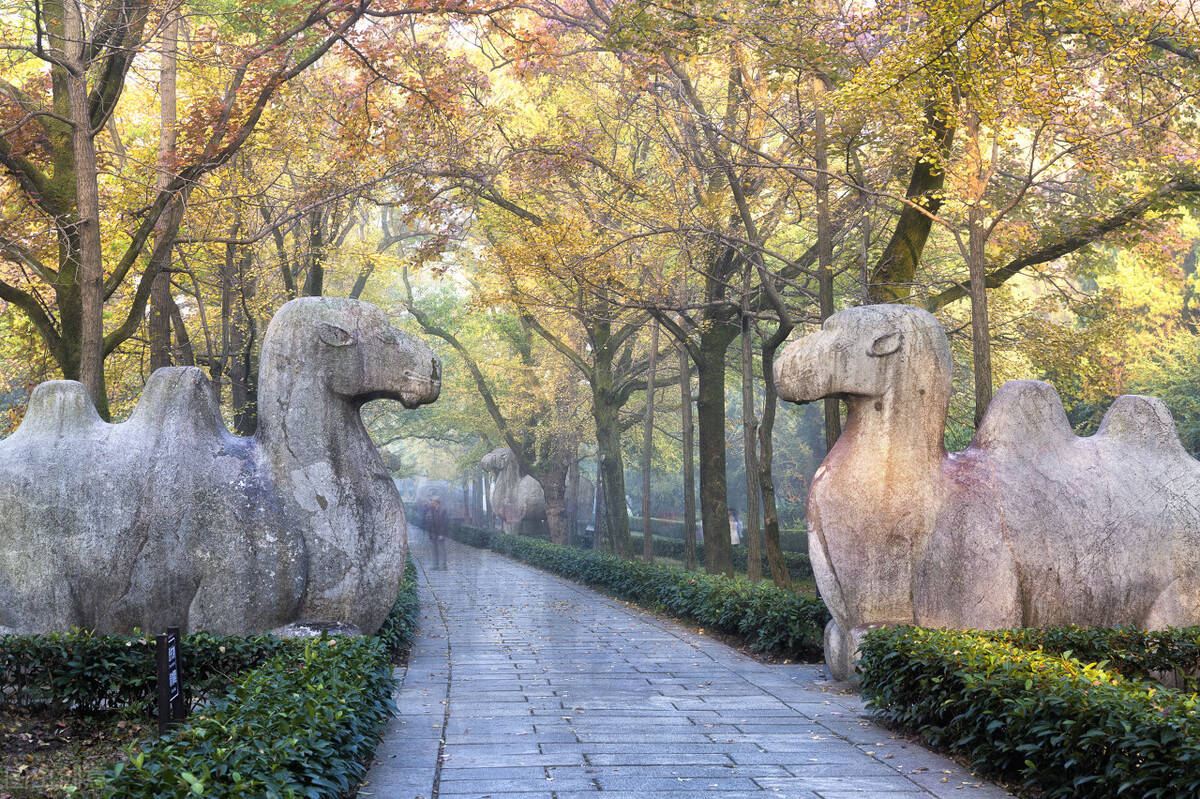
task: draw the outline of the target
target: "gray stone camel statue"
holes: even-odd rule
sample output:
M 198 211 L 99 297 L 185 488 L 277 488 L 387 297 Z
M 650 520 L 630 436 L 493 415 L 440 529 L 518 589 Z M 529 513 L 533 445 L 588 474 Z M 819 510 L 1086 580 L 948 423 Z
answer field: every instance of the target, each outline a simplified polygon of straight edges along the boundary
M 490 452 L 480 460 L 482 470 L 495 473 L 495 481 L 491 497 L 492 506 L 501 522 L 504 533 L 521 533 L 523 523 L 527 520 L 546 519 L 546 503 L 543 486 L 530 475 L 520 476 L 516 457 L 508 447 L 500 447 Z
M 852 679 L 856 649 L 868 628 L 895 624 L 984 629 L 1069 624 L 1162 626 L 1200 624 L 1200 464 L 1182 448 L 1166 405 L 1151 397 L 1123 396 L 1114 401 L 1095 436 L 1075 437 L 1054 387 L 1039 381 L 1011 381 L 999 389 L 967 450 L 947 455 L 942 442 L 951 389 L 951 355 L 946 335 L 932 314 L 910 306 L 865 306 L 834 313 L 820 331 L 790 344 L 774 365 L 780 397 L 799 403 L 840 396 L 849 406 L 846 428 L 816 473 L 808 498 L 809 547 L 818 587 L 833 617 L 825 632 L 825 660 L 836 679 Z
M 391 397 L 411 408 L 436 400 L 440 389 L 440 364 L 427 347 L 392 328 L 379 308 L 352 299 L 306 298 L 285 303 L 267 327 L 260 360 L 259 427 L 253 438 L 234 437 L 223 424 L 208 378 L 197 368 L 163 368 L 152 373 L 132 417 L 120 424 L 103 423 L 81 383 L 55 380 L 36 386 L 19 430 L 0 443 L 0 627 L 19 632 L 45 632 L 77 626 L 104 632 L 157 631 L 170 624 L 231 634 L 265 631 L 301 620 L 338 621 L 371 633 L 379 627 L 394 601 L 404 569 L 406 546 L 405 516 L 400 497 L 361 421 L 359 409 L 368 400 Z

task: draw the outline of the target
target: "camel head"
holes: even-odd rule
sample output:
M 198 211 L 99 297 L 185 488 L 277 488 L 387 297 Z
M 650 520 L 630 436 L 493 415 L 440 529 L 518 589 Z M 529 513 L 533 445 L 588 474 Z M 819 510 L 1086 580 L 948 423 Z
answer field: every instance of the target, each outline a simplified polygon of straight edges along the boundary
M 802 404 L 831 396 L 846 399 L 880 397 L 890 392 L 911 387 L 922 395 L 949 396 L 951 359 L 948 341 L 935 317 L 922 309 L 908 305 L 871 305 L 851 308 L 829 316 L 819 331 L 789 344 L 775 362 L 774 375 L 780 398 Z
M 410 409 L 435 401 L 440 393 L 441 363 L 428 347 L 390 325 L 384 312 L 369 303 L 349 299 L 320 297 L 294 299 L 282 306 L 270 323 L 263 343 L 262 370 L 265 378 L 286 381 L 292 376 L 303 373 L 318 376 L 330 394 L 351 404 L 360 405 L 373 399 L 396 399 Z
M 515 463 L 515 456 L 509 448 L 505 447 L 500 447 L 490 452 L 481 459 L 480 463 L 480 467 L 485 471 L 498 473 L 504 471 L 506 468 Z

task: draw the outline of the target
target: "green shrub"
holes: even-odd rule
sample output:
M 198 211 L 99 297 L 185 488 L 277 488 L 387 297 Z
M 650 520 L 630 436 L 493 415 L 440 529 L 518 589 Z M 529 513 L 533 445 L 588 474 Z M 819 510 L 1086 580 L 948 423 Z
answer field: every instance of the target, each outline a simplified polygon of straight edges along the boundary
M 156 741 L 107 773 L 101 794 L 106 797 L 266 796 L 273 797 L 340 797 L 361 781 L 391 712 L 392 672 L 389 664 L 409 647 L 415 630 L 418 609 L 417 572 L 410 559 L 396 603 L 375 637 L 351 636 L 277 642 L 278 654 L 240 680 L 227 695 L 191 718 L 179 730 Z
M 1147 681 L 1127 679 L 1100 665 L 1065 656 L 1027 650 L 997 639 L 999 635 L 900 627 L 873 631 L 864 640 L 860 665 L 864 694 L 883 721 L 920 736 L 932 746 L 963 754 L 977 771 L 1002 776 L 1043 793 L 1045 797 L 1192 797 L 1200 794 L 1200 696 L 1173 691 Z
M 360 781 L 391 709 L 391 662 L 410 647 L 418 612 L 416 569 L 410 559 L 395 605 L 376 635 L 280 641 L 270 636 L 219 636 L 204 632 L 183 636 L 180 652 L 188 698 L 201 709 L 169 735 L 157 739 L 108 772 L 94 788 L 105 797 L 262 796 L 338 797 Z M 0 636 L 0 703 L 22 709 L 49 707 L 86 715 L 120 710 L 148 714 L 154 706 L 156 687 L 154 643 L 150 636 L 103 636 L 80 630 L 60 634 Z
M 394 605 L 384 622 L 376 633 L 376 637 L 380 639 L 393 662 L 406 654 L 411 645 L 415 634 L 419 610 L 418 577 L 415 564 L 410 557 L 406 563 L 404 579 Z
M 341 796 L 362 779 L 390 712 L 391 673 L 386 647 L 377 637 L 322 637 L 289 646 L 235 685 L 228 695 L 189 720 L 177 733 L 161 738 L 108 773 L 102 793 L 105 797 L 268 796 Z
M 820 599 L 787 591 L 768 583 L 751 583 L 745 580 L 685 571 L 674 567 L 628 560 L 615 555 L 557 545 L 539 540 L 510 535 L 495 535 L 488 538 L 492 550 L 577 581 L 603 590 L 615 596 L 651 608 L 660 608 L 679 618 L 691 620 L 715 631 L 739 635 L 756 651 L 767 651 L 783 657 L 808 660 L 820 657 L 824 627 L 830 616 Z M 473 532 L 459 538 L 476 538 Z
M 84 629 L 64 633 L 0 636 L 0 704 L 21 709 L 52 708 L 91 716 L 124 708 L 136 713 L 149 713 L 157 691 L 154 639 L 149 635 L 126 636 L 98 635 Z M 238 674 L 258 664 L 275 653 L 280 642 L 266 635 L 246 637 L 219 635 L 204 632 L 182 636 L 179 656 L 186 670 L 188 698 L 193 705 L 226 690 Z
M 803 552 L 784 551 L 784 559 L 791 577 L 797 580 L 809 579 L 813 577 L 811 563 L 807 554 Z M 652 541 L 655 556 L 685 561 L 685 544 L 682 540 L 655 535 Z M 748 547 L 741 545 L 732 547 L 732 559 L 735 570 L 745 572 L 748 564 Z M 634 551 L 641 553 L 643 544 L 643 536 L 639 533 L 631 535 Z M 697 543 L 696 554 L 698 562 L 704 563 L 704 543 Z M 761 556 L 762 573 L 769 575 L 769 564 L 764 550 Z
M 1084 662 L 1105 661 L 1106 668 L 1132 679 L 1154 679 L 1152 673 L 1172 673 L 1187 691 L 1200 691 L 1200 627 L 1175 628 L 1148 630 L 1127 626 L 1111 628 L 1066 626 L 1043 629 L 1027 628 L 983 633 L 988 639 L 1009 643 L 1024 649 L 1040 649 L 1055 654 L 1067 653 Z

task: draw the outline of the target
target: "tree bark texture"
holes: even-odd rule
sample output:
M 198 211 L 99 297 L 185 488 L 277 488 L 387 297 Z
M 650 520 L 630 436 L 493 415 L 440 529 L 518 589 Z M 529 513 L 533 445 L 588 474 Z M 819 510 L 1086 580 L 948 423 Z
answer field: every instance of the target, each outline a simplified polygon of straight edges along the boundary
M 681 345 L 679 349 L 679 359 L 682 441 L 682 467 L 684 510 L 684 530 L 685 568 L 692 570 L 697 569 L 697 540 L 695 480 L 695 456 L 692 386 L 690 366 L 690 358 L 687 348 Z
M 701 508 L 706 568 L 709 573 L 733 576 L 733 570 L 727 496 L 725 428 L 725 355 L 733 339 L 739 333 L 737 324 L 710 325 L 700 331 L 699 342 L 697 418 L 699 437 L 699 460 Z
M 759 470 L 757 460 L 757 448 L 758 426 L 755 411 L 753 355 L 751 345 L 751 331 L 748 314 L 742 320 L 741 344 L 743 437 L 745 468 L 745 477 L 747 498 L 744 523 L 745 543 L 747 547 L 747 575 L 750 580 L 756 582 L 762 579 L 762 547 L 759 522 Z
M 647 562 L 654 561 L 651 489 L 651 477 L 653 438 L 655 384 L 659 333 L 658 323 L 652 323 L 647 378 L 646 400 L 641 467 L 642 493 L 642 513 L 643 559 Z

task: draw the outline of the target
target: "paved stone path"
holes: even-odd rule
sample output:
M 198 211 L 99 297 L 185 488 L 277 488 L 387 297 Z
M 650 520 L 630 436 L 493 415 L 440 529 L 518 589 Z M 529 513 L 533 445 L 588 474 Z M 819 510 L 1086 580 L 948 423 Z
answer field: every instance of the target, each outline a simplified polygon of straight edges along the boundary
M 414 548 L 421 570 L 421 626 L 396 694 L 399 715 L 391 721 L 360 796 L 381 799 L 642 799 L 664 791 L 683 799 L 737 799 L 770 796 L 816 799 L 944 797 L 1001 798 L 1009 794 L 970 775 L 951 761 L 895 737 L 868 721 L 859 698 L 825 679 L 820 666 L 764 665 L 713 639 L 557 577 L 485 551 L 448 542 L 449 569 L 435 572 L 423 533 L 414 530 Z

